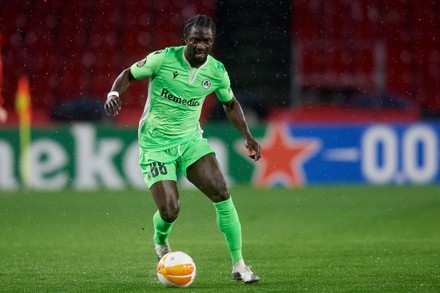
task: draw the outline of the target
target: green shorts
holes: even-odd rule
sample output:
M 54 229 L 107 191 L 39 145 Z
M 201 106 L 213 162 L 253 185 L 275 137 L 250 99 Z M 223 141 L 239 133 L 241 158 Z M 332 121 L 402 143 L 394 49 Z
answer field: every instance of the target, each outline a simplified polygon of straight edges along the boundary
M 165 180 L 172 180 L 177 182 L 177 171 L 179 170 L 186 178 L 186 171 L 188 167 L 207 154 L 215 154 L 214 150 L 209 145 L 206 139 L 202 138 L 197 140 L 184 143 L 178 146 L 167 149 L 162 151 L 144 152 L 141 151 L 139 161 L 145 182 L 150 189 L 154 183 Z

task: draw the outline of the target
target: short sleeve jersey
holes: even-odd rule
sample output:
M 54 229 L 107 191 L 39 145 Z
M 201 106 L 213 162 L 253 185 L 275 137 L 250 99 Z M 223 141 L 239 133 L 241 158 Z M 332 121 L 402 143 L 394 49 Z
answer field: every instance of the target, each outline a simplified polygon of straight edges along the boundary
M 230 79 L 222 63 L 209 55 L 207 61 L 198 68 L 193 68 L 184 56 L 185 46 L 171 47 L 151 53 L 144 59 L 132 65 L 130 69 L 131 73 L 135 79 L 149 78 L 148 97 L 139 125 L 139 143 L 142 150 L 158 151 L 170 148 L 200 137 L 202 133 L 199 122 L 203 103 L 207 95 L 215 92 L 218 99 L 222 102 L 230 101 L 233 97 L 233 93 L 230 87 Z

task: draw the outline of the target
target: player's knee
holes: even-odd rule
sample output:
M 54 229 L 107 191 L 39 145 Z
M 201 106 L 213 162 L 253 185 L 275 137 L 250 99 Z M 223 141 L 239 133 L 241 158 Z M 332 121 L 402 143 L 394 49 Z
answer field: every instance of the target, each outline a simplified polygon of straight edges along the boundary
M 220 202 L 225 200 L 229 198 L 229 192 L 227 186 L 227 185 L 224 181 L 222 182 L 217 182 L 217 183 L 214 189 L 215 190 L 211 196 L 211 199 L 215 202 Z
M 170 205 L 160 208 L 160 212 L 161 218 L 165 221 L 170 223 L 175 221 L 177 218 L 180 211 L 180 209 L 179 205 Z

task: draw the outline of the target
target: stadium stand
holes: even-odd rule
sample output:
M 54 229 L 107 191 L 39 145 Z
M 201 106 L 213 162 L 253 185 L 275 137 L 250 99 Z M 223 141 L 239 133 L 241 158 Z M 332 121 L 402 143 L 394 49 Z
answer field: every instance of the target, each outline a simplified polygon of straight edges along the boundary
M 298 92 L 307 87 L 330 89 L 338 89 L 351 88 L 370 93 L 373 98 L 379 99 L 385 95 L 392 98 L 407 100 L 406 106 L 411 105 L 412 109 L 399 109 L 410 111 L 409 117 L 418 118 L 414 114 L 419 106 L 426 112 L 440 114 L 439 51 L 438 33 L 440 29 L 440 1 L 424 1 L 416 2 L 407 0 L 391 1 L 359 0 L 350 1 L 344 0 L 323 1 L 314 0 L 310 1 L 293 1 L 293 13 L 292 30 L 296 65 L 295 84 Z M 376 106 L 389 106 L 386 101 L 371 101 Z M 323 115 L 324 111 L 313 111 Z M 301 104 L 302 100 L 295 103 Z
M 50 114 L 53 108 L 76 99 L 82 101 L 88 97 L 103 102 L 114 78 L 125 68 L 150 52 L 174 44 L 181 44 L 183 23 L 190 16 L 196 13 L 212 14 L 214 1 L 143 1 L 139 0 L 125 1 L 57 1 L 53 0 L 13 1 L 0 0 L 0 30 L 7 39 L 3 51 L 5 77 L 3 90 L 6 102 L 5 106 L 10 110 L 10 122 L 15 124 L 14 103 L 17 81 L 20 75 L 26 74 L 30 77 L 34 117 L 36 123 L 51 123 Z M 125 100 L 127 109 L 119 119 L 130 124 L 135 124 L 142 111 L 146 97 L 146 84 L 136 84 L 130 90 Z
M 0 30 L 7 40 L 2 50 L 4 65 L 4 87 L 5 107 L 10 110 L 12 124 L 14 120 L 14 100 L 17 82 L 20 75 L 26 74 L 30 77 L 34 119 L 44 123 L 51 123 L 50 114 L 54 107 L 65 102 L 86 97 L 103 102 L 107 92 L 117 74 L 149 52 L 174 44 L 180 44 L 182 40 L 182 25 L 187 18 L 196 13 L 214 14 L 215 0 L 203 1 L 144 1 L 140 0 L 122 1 L 72 1 L 38 0 L 14 1 L 0 0 Z M 292 0 L 292 51 L 294 55 L 294 86 L 301 90 L 308 87 L 323 88 L 357 88 L 364 92 L 398 97 L 410 101 L 404 105 L 419 106 L 427 113 L 440 116 L 440 44 L 438 40 L 440 28 L 440 0 L 415 1 L 405 0 L 387 1 L 365 0 Z M 141 112 L 146 98 L 146 84 L 136 84 L 127 95 L 125 101 L 127 109 L 117 122 L 135 123 Z M 294 104 L 303 103 L 296 100 Z

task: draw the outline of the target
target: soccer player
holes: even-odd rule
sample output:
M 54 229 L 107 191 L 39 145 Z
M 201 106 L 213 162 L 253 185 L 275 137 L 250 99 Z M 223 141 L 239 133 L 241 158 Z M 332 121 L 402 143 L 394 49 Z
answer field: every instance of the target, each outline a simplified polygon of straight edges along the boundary
M 155 249 L 158 259 L 170 251 L 168 237 L 180 210 L 179 195 L 176 183 L 178 170 L 213 202 L 216 211 L 218 227 L 224 234 L 232 260 L 232 276 L 234 280 L 250 283 L 258 282 L 261 278 L 251 271 L 250 267 L 245 265 L 242 254 L 242 236 L 239 218 L 214 152 L 203 137 L 199 122 L 203 101 L 208 94 L 215 92 L 217 97 L 223 104 L 224 109 L 230 121 L 243 136 L 251 158 L 256 161 L 260 158 L 260 146 L 253 137 L 249 129 L 241 107 L 232 92 L 228 75 L 223 65 L 209 54 L 215 40 L 216 26 L 212 19 L 204 15 L 196 15 L 188 20 L 184 27 L 185 46 L 169 47 L 152 53 L 123 71 L 115 80 L 107 97 L 105 108 L 108 115 L 117 115 L 121 108 L 122 103 L 121 96 L 133 81 L 149 78 L 148 97 L 139 125 L 138 136 L 140 148 L 140 164 L 145 181 L 150 190 L 158 209 L 153 217 Z

